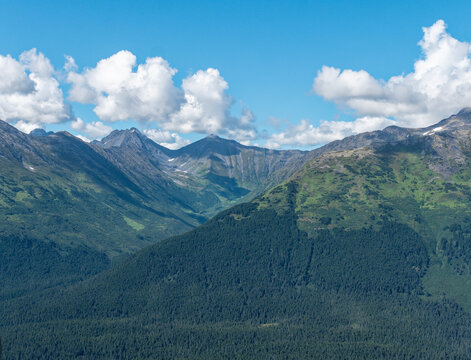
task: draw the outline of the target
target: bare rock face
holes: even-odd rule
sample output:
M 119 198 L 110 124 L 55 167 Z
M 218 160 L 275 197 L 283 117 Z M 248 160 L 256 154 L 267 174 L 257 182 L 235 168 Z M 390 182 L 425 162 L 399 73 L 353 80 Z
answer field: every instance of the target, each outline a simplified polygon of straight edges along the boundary
M 157 144 L 134 128 L 127 130 L 116 130 L 100 141 L 93 142 L 92 146 L 103 153 L 105 157 L 114 163 L 138 182 L 150 184 L 160 183 L 168 189 L 178 187 L 182 191 L 174 191 L 186 199 L 179 198 L 179 202 L 191 199 L 184 192 L 190 189 L 213 201 L 210 205 L 209 209 L 222 209 L 224 202 L 232 202 L 253 197 L 271 185 L 274 185 L 286 179 L 306 161 L 308 152 L 295 150 L 276 151 L 252 146 L 245 146 L 233 140 L 224 139 L 214 135 L 209 136 L 177 150 L 171 150 Z M 198 208 L 197 202 L 201 200 L 196 200 L 189 207 Z

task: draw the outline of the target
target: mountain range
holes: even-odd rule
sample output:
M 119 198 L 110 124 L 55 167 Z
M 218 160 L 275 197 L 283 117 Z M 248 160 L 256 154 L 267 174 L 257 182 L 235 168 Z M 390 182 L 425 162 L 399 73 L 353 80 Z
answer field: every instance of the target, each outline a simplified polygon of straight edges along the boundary
M 167 149 L 157 144 L 135 129 L 115 131 L 103 139 L 89 144 L 66 132 L 55 133 L 38 130 L 26 135 L 5 122 L 0 121 L 0 228 L 3 271 L 0 275 L 1 293 L 11 294 L 23 291 L 76 281 L 102 271 L 112 262 L 169 236 L 185 232 L 203 223 L 220 210 L 255 196 L 273 184 L 282 181 L 302 165 L 307 153 L 300 151 L 277 151 L 245 146 L 233 141 L 210 136 L 176 151 Z
M 194 211 L 200 194 L 216 193 L 221 201 L 191 214 L 206 217 L 232 202 L 239 202 L 193 230 L 154 243 L 84 281 L 69 285 L 64 283 L 33 292 L 11 293 L 0 298 L 0 333 L 8 349 L 6 355 L 12 358 L 22 355 L 29 358 L 276 359 L 330 358 L 335 359 L 446 359 L 467 359 L 471 357 L 471 177 L 471 109 L 465 109 L 429 128 L 411 129 L 396 127 L 349 137 L 308 152 L 278 152 L 245 146 L 211 136 L 174 152 L 158 146 L 134 129 L 114 132 L 99 142 L 88 145 L 66 134 L 52 134 L 35 138 L 20 133 L 22 157 L 18 157 L 18 142 L 11 142 L 1 161 L 21 162 L 22 172 L 7 185 L 40 167 L 36 155 L 63 137 L 72 139 L 83 154 L 79 157 L 84 165 L 101 158 L 102 174 L 109 174 L 105 196 L 114 196 L 131 209 L 146 196 L 167 196 L 175 199 L 175 215 L 183 203 Z M 74 175 L 78 158 L 63 155 L 55 161 Z M 90 252 L 88 263 L 99 264 L 98 255 Z M 157 183 L 164 195 L 147 193 Z M 197 193 L 189 201 L 182 191 Z M 141 225 L 137 217 L 128 217 Z
M 100 141 L 88 144 L 66 132 L 50 133 L 35 131 L 27 136 L 4 122 L 0 122 L 0 159 L 2 171 L 0 181 L 0 232 L 22 232 L 35 239 L 52 241 L 58 244 L 75 247 L 83 245 L 105 253 L 112 258 L 123 253 L 131 253 L 144 246 L 163 238 L 186 231 L 204 222 L 220 210 L 245 199 L 250 199 L 271 185 L 283 180 L 301 166 L 306 156 L 304 151 L 275 151 L 254 147 L 244 146 L 236 142 L 211 136 L 176 151 L 167 149 L 157 144 L 135 129 L 115 131 Z

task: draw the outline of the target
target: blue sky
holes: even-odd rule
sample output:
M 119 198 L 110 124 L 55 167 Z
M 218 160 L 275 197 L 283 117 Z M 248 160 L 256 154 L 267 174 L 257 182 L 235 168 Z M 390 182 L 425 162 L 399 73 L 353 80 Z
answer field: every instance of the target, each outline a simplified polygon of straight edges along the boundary
M 466 96 L 454 105 L 435 107 L 433 97 L 442 95 L 423 91 L 410 95 L 416 102 L 398 100 L 400 91 L 387 81 L 393 76 L 403 76 L 401 89 L 440 87 L 458 98 L 461 90 L 447 88 L 430 75 L 418 83 L 412 80 L 415 62 L 433 54 L 426 55 L 418 43 L 424 35 L 421 27 L 431 27 L 443 18 L 444 24 L 434 44 L 441 49 L 440 39 L 451 47 L 451 54 L 442 54 L 455 59 L 452 67 L 444 60 L 436 66 L 443 67 L 440 77 L 452 81 L 458 67 L 467 81 L 468 71 L 459 64 L 470 57 L 465 48 L 471 40 L 469 21 L 471 3 L 464 1 L 398 1 L 391 2 L 361 1 L 106 1 L 23 1 L 2 0 L 0 4 L 0 56 L 9 56 L 22 65 L 27 76 L 34 72 L 28 64 L 36 63 L 39 52 L 47 58 L 54 69 L 49 75 L 57 81 L 65 105 L 70 104 L 72 110 L 54 108 L 55 120 L 48 114 L 42 114 L 37 122 L 32 121 L 35 109 L 24 115 L 13 110 L 12 97 L 0 97 L 0 116 L 26 130 L 35 124 L 51 130 L 65 130 L 91 138 L 101 135 L 106 129 L 137 126 L 161 143 L 175 147 L 213 132 L 248 143 L 284 148 L 311 148 L 335 138 L 366 130 L 380 128 L 392 123 L 407 126 L 429 125 L 445 114 L 450 114 L 471 99 Z M 117 120 L 117 115 L 107 110 L 98 115 L 94 111 L 101 101 L 84 94 L 64 71 L 65 55 L 73 57 L 76 67 L 69 67 L 89 89 L 92 75 L 85 77 L 84 68 L 96 68 L 96 63 L 125 49 L 135 57 L 135 65 L 144 64 L 147 58 L 161 57 L 177 72 L 172 78 L 176 91 L 175 99 L 167 100 L 165 107 L 172 110 L 146 113 L 147 107 L 129 112 L 129 120 Z M 209 80 L 221 97 L 221 105 L 213 102 L 205 105 L 205 87 Z M 124 99 L 121 92 L 119 98 L 126 110 L 142 98 Z M 106 87 L 93 88 L 96 95 L 108 96 Z M 312 88 L 320 70 L 324 75 L 322 84 Z M 323 66 L 339 69 L 339 74 L 328 74 L 328 70 L 322 71 Z M 180 110 L 194 94 L 196 98 L 184 112 Z M 31 53 L 20 60 L 20 55 L 33 48 L 37 49 L 36 55 Z M 159 90 L 145 83 L 141 92 Z M 181 88 L 183 79 L 189 79 L 186 91 Z M 342 75 L 345 69 L 353 69 L 356 73 Z M 69 90 L 76 86 L 76 96 L 70 96 Z M 36 97 L 21 107 L 31 106 Z M 382 112 L 377 109 L 382 106 L 391 110 Z M 361 119 L 355 126 L 346 124 Z M 324 130 L 316 130 L 323 121 Z M 467 82 L 457 87 L 467 89 Z M 338 91 L 332 93 L 330 85 Z

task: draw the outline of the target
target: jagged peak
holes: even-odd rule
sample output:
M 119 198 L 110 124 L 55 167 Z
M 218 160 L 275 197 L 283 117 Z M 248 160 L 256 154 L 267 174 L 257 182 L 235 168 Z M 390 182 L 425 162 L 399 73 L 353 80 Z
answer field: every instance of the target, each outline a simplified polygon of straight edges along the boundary
M 217 153 L 223 155 L 235 154 L 239 153 L 241 148 L 244 148 L 244 146 L 236 141 L 222 138 L 214 134 L 212 134 L 183 147 L 176 151 L 180 154 L 186 154 L 192 157 L 205 157 L 210 155 L 213 153 Z
M 118 147 L 129 144 L 133 144 L 136 145 L 142 143 L 143 139 L 147 139 L 147 137 L 140 132 L 137 128 L 133 127 L 134 128 L 119 130 L 121 129 L 114 130 L 108 135 L 101 140 L 95 143 L 100 145 L 105 148 Z
M 139 130 L 137 128 L 133 127 L 129 129 L 116 129 L 114 130 L 109 134 L 105 137 L 102 139 L 104 139 L 121 135 L 131 134 L 135 133 L 137 134 L 141 134 Z
M 134 127 L 129 129 L 117 130 L 113 130 L 110 134 L 99 141 L 93 141 L 92 144 L 106 149 L 121 147 L 129 147 L 153 149 L 153 151 L 157 150 L 171 156 L 172 151 L 163 146 L 158 144 L 136 128 Z

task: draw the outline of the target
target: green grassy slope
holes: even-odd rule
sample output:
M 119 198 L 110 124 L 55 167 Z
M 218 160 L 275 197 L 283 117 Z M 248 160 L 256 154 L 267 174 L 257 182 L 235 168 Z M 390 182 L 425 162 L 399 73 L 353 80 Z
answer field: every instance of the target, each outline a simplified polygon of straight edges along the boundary
M 77 280 L 102 270 L 107 263 L 113 262 L 157 241 L 189 230 L 201 224 L 218 211 L 237 203 L 256 189 L 260 191 L 267 183 L 270 172 L 254 169 L 251 159 L 256 157 L 259 168 L 267 159 L 266 167 L 279 168 L 284 162 L 277 163 L 277 156 L 288 156 L 283 152 L 274 152 L 269 160 L 264 157 L 265 150 L 248 148 L 253 154 L 239 161 L 235 158 L 246 148 L 235 142 L 218 138 L 200 143 L 194 153 L 191 148 L 185 150 L 183 162 L 201 168 L 201 174 L 191 174 L 168 161 L 180 153 L 159 146 L 136 130 L 114 132 L 108 139 L 108 145 L 88 144 L 65 132 L 41 136 L 26 135 L 4 122 L 0 121 L 0 246 L 10 246 L 12 238 L 18 239 L 18 248 L 25 250 L 25 244 L 39 244 L 26 251 L 37 266 L 30 267 L 12 252 L 4 258 L 6 271 L 0 273 L 0 297 L 26 291 L 28 283 L 32 289 L 66 283 L 66 277 Z M 81 260 L 89 266 L 96 264 L 96 270 L 88 267 L 86 271 L 66 261 L 68 254 L 84 251 L 92 257 Z M 208 160 L 213 152 L 221 150 L 224 156 L 227 149 L 236 156 L 227 163 L 220 159 Z M 239 178 L 242 172 L 251 178 L 240 186 Z M 304 153 L 293 151 L 299 159 Z M 45 281 L 31 281 L 43 276 Z M 51 250 L 41 254 L 43 247 Z M 18 265 L 22 269 L 10 270 Z M 97 255 L 101 262 L 93 260 Z M 41 258 L 44 266 L 38 266 Z M 204 158 L 198 157 L 202 150 Z M 29 271 L 30 279 L 25 279 Z
M 384 140 L 381 144 L 319 154 L 286 181 L 253 200 L 224 211 L 203 225 L 187 233 L 158 242 L 102 273 L 75 285 L 52 288 L 37 293 L 2 299 L 0 309 L 0 333 L 7 358 L 24 358 L 213 359 L 405 359 L 471 359 L 471 292 L 469 287 L 471 282 L 471 169 L 470 112 L 441 122 L 440 131 L 391 129 L 382 133 L 363 135 L 367 139 L 376 134 Z M 144 224 L 128 215 L 125 224 L 136 231 Z M 395 132 L 401 136 L 390 139 Z
M 37 239 L 55 242 L 62 245 L 71 246 L 87 245 L 112 257 L 124 253 L 129 253 L 137 250 L 157 239 L 161 239 L 197 225 L 198 221 L 174 205 L 162 204 L 154 197 L 145 197 L 133 189 L 126 189 L 117 184 L 104 183 L 90 175 L 83 168 L 82 171 L 44 167 L 33 172 L 25 168 L 0 159 L 2 170 L 0 178 L 0 232 L 13 233 L 21 232 Z
M 286 359 L 321 358 L 344 359 L 429 359 L 446 358 L 465 359 L 470 357 L 471 317 L 466 309 L 469 263 L 469 229 L 466 225 L 469 196 L 467 163 L 451 177 L 441 175 L 427 167 L 429 154 L 422 152 L 418 143 L 377 149 L 362 149 L 326 154 L 313 160 L 288 181 L 249 203 L 224 211 L 206 224 L 186 234 L 163 241 L 146 249 L 114 268 L 85 283 L 62 291 L 56 299 L 51 300 L 52 290 L 36 298 L 25 297 L 3 302 L 3 323 L 0 330 L 7 348 L 6 355 L 14 357 L 20 350 L 19 339 L 26 339 L 29 348 L 24 354 L 40 358 L 115 358 Z
M 348 229 L 359 229 L 370 226 L 377 228 L 386 221 L 393 221 L 405 224 L 419 233 L 425 241 L 432 264 L 431 270 L 424 275 L 424 290 L 428 297 L 439 298 L 444 294 L 456 301 L 467 310 L 471 311 L 470 273 L 471 257 L 471 232 L 468 224 L 471 217 L 471 180 L 470 165 L 468 161 L 455 173 L 448 178 L 431 170 L 428 165 L 431 160 L 427 153 L 423 153 L 421 143 L 408 146 L 400 145 L 379 150 L 362 149 L 346 152 L 331 153 L 314 160 L 295 176 L 294 180 L 299 190 L 296 202 L 296 211 L 299 227 L 312 235 L 323 229 L 343 228 Z M 277 187 L 264 197 L 261 205 L 277 203 Z M 443 278 L 451 280 L 443 282 Z
M 196 227 L 217 212 L 234 204 L 250 193 L 265 188 L 271 171 L 254 170 L 255 163 L 250 160 L 257 158 L 257 167 L 272 167 L 277 169 L 283 166 L 283 162 L 278 163 L 277 157 L 290 158 L 290 152 L 278 152 L 269 159 L 263 155 L 272 151 L 256 148 L 247 148 L 255 154 L 245 156 L 242 162 L 231 157 L 226 165 L 223 160 L 212 155 L 214 151 L 230 152 L 230 156 L 239 156 L 246 149 L 236 142 L 222 139 L 200 141 L 195 148 L 190 147 L 183 152 L 184 159 L 171 159 L 181 153 L 163 148 L 135 130 L 117 131 L 103 140 L 107 145 L 87 144 L 67 133 L 58 133 L 47 136 L 33 136 L 24 134 L 0 120 L 0 232 L 16 233 L 21 232 L 33 238 L 72 247 L 84 245 L 105 253 L 111 258 L 124 254 L 132 253 L 151 243 Z M 201 172 L 198 176 L 171 164 L 170 159 L 185 163 Z M 299 160 L 304 153 L 293 151 L 294 156 Z M 243 173 L 251 179 L 245 181 L 240 180 Z

